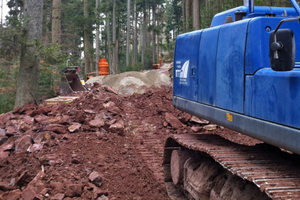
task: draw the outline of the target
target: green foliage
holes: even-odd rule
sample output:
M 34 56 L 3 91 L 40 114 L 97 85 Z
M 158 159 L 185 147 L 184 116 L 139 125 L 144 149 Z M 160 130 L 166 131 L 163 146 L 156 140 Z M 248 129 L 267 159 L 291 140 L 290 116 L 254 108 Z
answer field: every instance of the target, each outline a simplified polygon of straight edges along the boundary
M 8 62 L 3 59 L 0 59 L 0 114 L 3 113 L 10 111 L 13 109 L 15 101 L 15 97 L 17 85 L 18 69 L 19 68 L 15 66 L 10 62 Z

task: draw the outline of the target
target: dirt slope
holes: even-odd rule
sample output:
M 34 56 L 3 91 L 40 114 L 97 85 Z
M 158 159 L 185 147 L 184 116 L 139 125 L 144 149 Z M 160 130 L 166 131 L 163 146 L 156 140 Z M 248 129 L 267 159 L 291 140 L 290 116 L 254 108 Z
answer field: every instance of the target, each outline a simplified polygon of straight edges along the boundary
M 49 107 L 45 105 L 28 105 L 16 109 L 12 112 L 0 115 L 0 199 L 125 199 L 144 200 L 153 199 L 158 200 L 168 199 L 163 183 L 162 164 L 162 156 L 164 143 L 169 134 L 184 134 L 189 133 L 200 134 L 218 134 L 237 142 L 252 145 L 259 142 L 221 127 L 207 127 L 208 122 L 193 117 L 172 107 L 172 87 L 151 88 L 143 94 L 134 94 L 130 96 L 123 96 L 116 94 L 112 88 L 95 84 L 90 92 L 79 94 L 80 98 L 69 104 L 60 104 Z

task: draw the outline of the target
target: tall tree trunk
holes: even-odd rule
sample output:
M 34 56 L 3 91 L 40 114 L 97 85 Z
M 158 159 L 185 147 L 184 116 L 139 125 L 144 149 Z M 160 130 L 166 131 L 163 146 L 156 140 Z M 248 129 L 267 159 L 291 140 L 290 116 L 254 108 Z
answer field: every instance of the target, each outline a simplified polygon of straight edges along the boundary
M 153 23 L 152 38 L 152 50 L 153 60 L 153 64 L 155 64 L 157 62 L 156 59 L 157 61 L 156 56 L 156 29 L 155 31 L 156 27 L 156 5 L 157 4 L 153 3 L 152 8 L 152 15 Z
M 89 42 L 90 31 L 88 26 L 89 25 L 85 23 L 84 28 L 84 47 L 85 65 L 85 73 L 90 73 L 91 71 L 91 63 L 90 46 L 90 40 Z M 84 18 L 87 20 L 89 16 L 88 7 L 89 2 L 88 0 L 84 0 Z
M 135 0 L 134 5 L 134 19 L 135 17 L 134 26 L 134 39 L 133 52 L 133 56 L 134 54 L 133 59 L 134 57 L 133 61 L 133 65 L 134 67 L 137 60 L 137 52 L 138 54 L 137 45 L 137 40 L 138 42 L 137 33 L 137 13 L 136 0 Z
M 27 103 L 31 103 L 33 102 L 37 103 L 38 100 L 39 86 L 40 60 L 39 55 L 39 43 L 42 39 L 42 25 L 43 5 L 43 1 L 29 0 L 24 0 L 24 15 L 29 17 L 29 21 L 24 24 L 25 28 L 24 32 L 28 42 L 22 44 L 21 50 L 20 65 L 16 96 L 15 107 L 20 107 Z
M 192 0 L 185 0 L 186 4 L 186 31 L 188 32 L 192 30 Z
M 183 29 L 184 34 L 186 31 L 186 23 L 185 8 L 185 1 L 187 0 L 182 0 L 182 15 Z
M 129 53 L 130 49 L 130 0 L 127 0 L 127 30 L 126 45 L 126 66 L 129 66 L 129 55 L 130 51 Z
M 52 43 L 55 44 L 60 45 L 61 43 L 61 0 L 53 0 L 52 9 Z
M 111 45 L 110 30 L 109 12 L 107 12 L 106 15 L 106 25 L 107 43 L 108 48 L 107 49 L 107 56 L 109 65 L 110 73 L 114 74 L 113 73 L 112 60 Z M 107 0 L 107 8 L 109 5 L 110 0 Z
M 53 0 L 52 5 L 52 43 L 57 45 L 61 45 L 61 0 Z M 56 75 L 59 74 L 60 68 L 60 66 L 58 65 L 54 65 L 53 67 L 53 71 L 55 72 L 52 77 L 53 83 L 53 87 L 55 88 L 57 87 L 58 89 L 60 82 L 60 77 Z
M 113 65 L 112 63 L 113 67 L 113 73 L 117 73 L 116 70 L 117 57 L 116 52 L 116 0 L 113 0 L 113 20 L 112 18 L 113 24 Z
M 195 30 L 199 30 L 201 27 L 201 23 L 200 8 L 200 0 L 193 0 L 193 29 Z
M 146 5 L 144 6 L 143 21 L 143 39 L 142 54 L 142 61 L 143 69 L 145 69 L 145 50 L 147 46 L 147 14 Z M 146 1 L 143 2 L 146 3 Z
M 99 31 L 99 14 L 100 16 L 99 9 L 99 0 L 96 0 L 96 20 L 97 18 L 96 27 L 96 56 L 95 65 L 96 63 L 95 68 L 96 74 L 98 77 L 99 73 L 99 66 L 98 68 L 99 60 L 99 47 L 100 49 L 99 45 L 100 47 L 99 34 L 100 36 Z

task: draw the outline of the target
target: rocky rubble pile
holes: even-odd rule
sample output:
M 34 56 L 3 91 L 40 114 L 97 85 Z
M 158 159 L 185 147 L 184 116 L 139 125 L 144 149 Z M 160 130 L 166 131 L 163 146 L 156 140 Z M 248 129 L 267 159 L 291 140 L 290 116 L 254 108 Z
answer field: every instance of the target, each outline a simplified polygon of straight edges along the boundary
M 151 88 L 143 94 L 134 94 L 130 96 L 120 96 L 110 87 L 95 83 L 90 92 L 80 94 L 78 99 L 71 103 L 48 106 L 42 104 L 38 106 L 30 104 L 16 109 L 11 112 L 0 115 L 0 199 L 50 199 L 54 200 L 65 199 L 96 199 L 100 200 L 111 199 L 167 199 L 167 195 L 162 184 L 158 183 L 152 173 L 142 161 L 141 156 L 135 147 L 135 135 L 147 132 L 156 135 L 163 140 L 170 134 L 197 133 L 195 132 L 209 133 L 213 130 L 217 133 L 225 133 L 226 131 L 206 121 L 177 110 L 172 105 L 172 92 L 171 87 Z

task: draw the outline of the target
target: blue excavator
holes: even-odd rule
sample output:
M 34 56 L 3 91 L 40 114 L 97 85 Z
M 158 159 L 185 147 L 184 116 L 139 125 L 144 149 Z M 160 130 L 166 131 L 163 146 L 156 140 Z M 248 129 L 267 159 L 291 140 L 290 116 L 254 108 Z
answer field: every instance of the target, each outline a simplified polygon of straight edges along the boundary
M 266 7 L 254 6 L 254 0 L 244 0 L 244 5 L 220 13 L 214 16 L 210 28 L 194 31 L 177 36 L 174 59 L 173 105 L 178 109 L 264 142 L 265 143 L 253 146 L 245 146 L 233 143 L 213 134 L 191 134 L 173 135 L 168 138 L 165 145 L 163 165 L 167 190 L 171 199 L 265 199 L 300 199 L 300 86 L 300 6 L 295 0 L 290 0 L 292 7 Z

